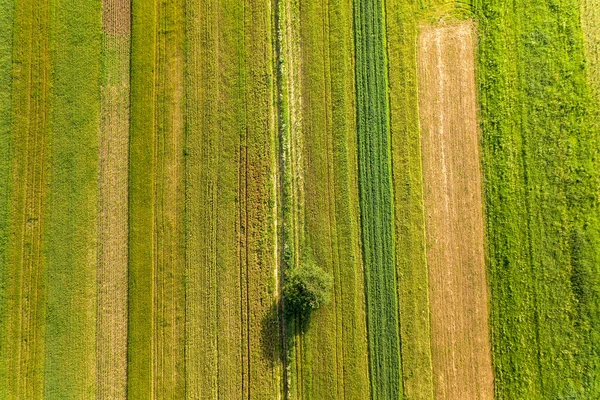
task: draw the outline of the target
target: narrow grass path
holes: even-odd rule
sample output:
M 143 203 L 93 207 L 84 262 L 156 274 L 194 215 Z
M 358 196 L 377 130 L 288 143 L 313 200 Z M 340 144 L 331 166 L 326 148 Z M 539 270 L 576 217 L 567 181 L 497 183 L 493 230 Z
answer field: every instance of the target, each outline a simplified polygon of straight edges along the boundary
M 581 8 L 581 21 L 584 34 L 587 63 L 586 68 L 596 96 L 596 100 L 600 102 L 600 0 L 580 0 Z

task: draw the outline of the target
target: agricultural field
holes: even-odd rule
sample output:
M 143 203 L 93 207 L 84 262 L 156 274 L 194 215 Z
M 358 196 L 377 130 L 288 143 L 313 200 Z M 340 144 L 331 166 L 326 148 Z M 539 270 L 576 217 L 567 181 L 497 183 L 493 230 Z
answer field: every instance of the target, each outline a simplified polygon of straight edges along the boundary
M 270 0 L 0 0 L 0 399 L 250 399 L 314 400 L 600 399 L 600 164 L 600 3 L 596 0 L 531 1 L 469 0 Z
M 430 294 L 432 350 L 436 398 L 464 398 L 493 399 L 493 381 L 487 307 L 488 299 L 484 253 L 484 233 L 481 173 L 474 64 L 474 26 L 469 22 L 422 29 L 418 44 L 419 99 L 422 134 L 424 180 L 428 183 L 424 190 L 427 234 L 427 255 L 430 274 Z

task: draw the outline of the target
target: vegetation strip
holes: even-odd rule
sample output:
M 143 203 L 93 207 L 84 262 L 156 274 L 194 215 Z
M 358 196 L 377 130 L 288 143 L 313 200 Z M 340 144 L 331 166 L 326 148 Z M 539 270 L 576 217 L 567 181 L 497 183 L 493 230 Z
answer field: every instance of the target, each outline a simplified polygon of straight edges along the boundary
M 598 145 L 597 110 L 584 69 L 584 42 L 578 3 L 574 0 L 561 3 L 501 2 L 475 2 L 480 29 L 479 64 L 478 74 L 482 121 L 489 267 L 492 298 L 492 332 L 497 399 L 563 397 L 599 397 L 598 381 L 597 346 L 600 328 L 597 310 L 600 287 L 597 277 L 597 249 L 599 244 L 598 211 L 595 200 L 599 178 L 594 152 Z
M 156 396 L 163 398 L 184 398 L 184 265 L 183 230 L 184 198 L 183 194 L 184 174 L 184 10 L 183 1 L 168 2 L 143 2 L 133 1 L 132 6 L 132 30 L 130 168 L 129 302 L 128 397 L 148 398 Z
M 417 70 L 417 38 L 419 26 L 431 10 L 404 0 L 387 0 L 386 25 L 388 62 L 390 66 L 388 73 L 390 90 L 390 125 L 392 152 L 394 195 L 394 206 L 398 279 L 399 312 L 404 393 L 408 399 L 434 399 L 431 344 L 430 308 L 425 226 L 424 188 L 421 140 Z
M 50 133 L 48 138 L 52 151 L 49 161 L 49 192 L 46 211 L 47 217 L 43 240 L 44 245 L 43 258 L 46 264 L 46 303 L 47 310 L 45 332 L 45 398 L 90 398 L 96 395 L 96 303 L 97 237 L 98 139 L 100 100 L 101 32 L 101 2 L 84 0 L 64 1 L 55 0 L 50 2 L 50 40 L 52 79 L 48 112 Z
M 587 63 L 586 67 L 597 101 L 600 101 L 600 17 L 600 0 L 581 0 L 581 21 L 584 33 L 585 46 L 587 59 Z
M 245 121 L 242 67 L 244 51 L 243 42 L 243 5 L 236 1 L 222 2 L 206 2 L 193 0 L 186 3 L 186 25 L 188 66 L 187 72 L 186 205 L 187 288 L 186 297 L 186 357 L 187 395 L 192 398 L 204 396 L 211 398 L 248 398 L 248 381 L 246 283 L 245 267 L 242 260 L 241 235 L 242 197 L 245 189 L 241 180 L 245 171 L 240 162 L 242 153 L 241 142 Z
M 354 0 L 355 26 L 358 156 L 363 255 L 365 267 L 367 326 L 368 332 L 372 399 L 397 399 L 403 397 L 398 312 L 398 300 L 394 228 L 393 196 L 391 162 L 391 149 L 389 125 L 387 64 L 385 54 L 384 8 L 382 0 Z
M 305 4 L 281 1 L 279 10 L 279 32 L 281 51 L 279 63 L 281 129 L 283 168 L 284 268 L 288 279 L 292 270 L 305 269 L 311 265 L 330 273 L 334 279 L 334 291 L 331 304 L 309 316 L 301 316 L 296 323 L 289 317 L 288 323 L 296 329 L 288 330 L 293 339 L 286 342 L 292 345 L 288 350 L 288 395 L 292 398 L 323 398 L 334 395 L 338 398 L 369 398 L 369 387 L 364 298 L 364 281 L 359 243 L 358 198 L 356 153 L 354 64 L 346 55 L 353 53 L 352 2 L 344 0 Z
M 46 316 L 45 298 L 46 290 L 45 280 L 46 264 L 41 258 L 42 235 L 46 222 L 45 206 L 47 202 L 48 162 L 48 99 L 50 67 L 49 19 L 49 2 L 26 1 L 15 5 L 14 11 L 12 89 L 11 133 L 8 139 L 13 157 L 9 172 L 11 179 L 8 185 L 10 196 L 8 200 L 8 239 L 6 250 L 6 325 L 3 334 L 4 348 L 12 350 L 1 354 L 3 375 L 8 399 L 39 398 L 44 396 L 45 324 Z
M 425 206 L 427 221 L 427 248 L 431 309 L 432 351 L 436 399 L 472 398 L 492 400 L 494 391 L 488 323 L 488 303 L 486 273 L 484 254 L 484 231 L 481 172 L 474 63 L 474 30 L 471 22 L 445 26 L 429 26 L 421 28 L 418 51 L 420 110 L 425 188 Z
M 274 104 L 275 90 L 272 75 L 274 64 L 272 29 L 272 11 L 269 4 L 252 1 L 208 2 L 189 0 L 186 4 L 186 24 L 188 68 L 186 163 L 186 244 L 187 252 L 186 333 L 186 371 L 188 396 L 208 395 L 213 397 L 252 398 L 276 398 L 280 392 L 277 347 L 273 346 L 279 339 L 275 300 L 276 234 L 275 151 L 276 126 Z
M 9 354 L 8 347 L 8 331 L 9 327 L 7 323 L 10 310 L 6 307 L 9 303 L 9 266 L 7 258 L 7 253 L 9 241 L 9 202 L 11 187 L 11 175 L 13 162 L 11 144 L 11 131 L 13 120 L 12 98 L 13 82 L 13 28 L 15 12 L 14 0 L 1 0 L 0 5 L 0 152 L 2 156 L 0 160 L 0 398 L 9 398 L 8 389 L 8 370 L 10 366 L 8 359 L 5 355 Z
M 97 399 L 125 399 L 127 395 L 127 373 L 128 235 L 129 110 L 130 34 L 130 0 L 103 0 L 102 39 L 103 60 L 101 82 L 101 117 L 98 144 L 98 195 L 99 199 L 97 297 L 98 295 L 97 334 Z

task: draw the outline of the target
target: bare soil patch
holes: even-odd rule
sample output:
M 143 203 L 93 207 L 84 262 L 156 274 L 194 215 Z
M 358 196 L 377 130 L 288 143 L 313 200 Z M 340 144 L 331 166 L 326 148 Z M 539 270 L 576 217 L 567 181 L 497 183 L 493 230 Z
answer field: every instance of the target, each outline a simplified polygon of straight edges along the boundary
M 107 84 L 101 88 L 101 122 L 99 134 L 99 174 L 98 179 L 99 193 L 97 299 L 98 303 L 97 314 L 97 398 L 102 399 L 125 399 L 127 395 L 128 270 L 128 222 L 129 134 L 129 68 L 130 0 L 103 0 L 103 31 L 111 36 L 104 44 L 106 53 L 117 52 L 117 57 L 107 60 L 108 75 Z
M 469 22 L 456 25 L 423 27 L 419 36 L 418 51 L 419 94 L 425 189 L 425 201 L 432 328 L 432 351 L 436 399 L 494 399 L 490 336 L 488 322 L 488 293 L 484 252 L 484 227 L 482 185 L 474 62 L 475 50 L 474 26 Z
M 131 31 L 130 21 L 131 23 L 131 0 L 103 0 L 103 32 L 118 36 L 129 36 Z

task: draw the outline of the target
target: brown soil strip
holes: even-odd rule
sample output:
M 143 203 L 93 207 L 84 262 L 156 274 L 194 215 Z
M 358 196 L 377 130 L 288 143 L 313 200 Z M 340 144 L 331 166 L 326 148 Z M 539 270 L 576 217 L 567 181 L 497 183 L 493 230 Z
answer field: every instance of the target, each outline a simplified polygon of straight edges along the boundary
M 418 58 L 419 84 L 425 190 L 425 200 L 432 327 L 432 351 L 436 399 L 493 399 L 493 378 L 488 320 L 488 294 L 484 253 L 484 229 L 482 187 L 474 64 L 474 29 L 471 23 L 423 28 L 419 38 Z
M 127 383 L 128 257 L 128 192 L 129 108 L 129 70 L 130 0 L 103 0 L 103 29 L 106 34 L 104 40 L 104 50 L 106 54 L 116 53 L 116 58 L 107 61 L 107 83 L 101 88 L 101 125 L 99 135 L 99 181 L 98 263 L 97 356 L 97 398 L 102 399 L 125 399 Z

